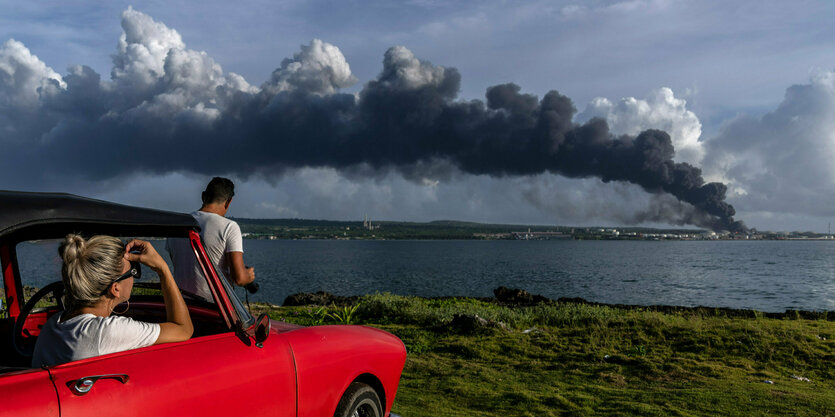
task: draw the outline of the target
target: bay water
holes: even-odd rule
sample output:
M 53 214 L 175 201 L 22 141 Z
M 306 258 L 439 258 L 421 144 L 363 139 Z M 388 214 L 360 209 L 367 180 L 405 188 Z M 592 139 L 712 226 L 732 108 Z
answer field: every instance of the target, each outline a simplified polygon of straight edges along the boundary
M 519 288 L 554 299 L 562 297 L 578 297 L 600 303 L 725 307 L 780 312 L 790 309 L 835 311 L 835 241 L 585 241 L 563 240 L 537 241 L 449 241 L 427 240 L 416 241 L 266 240 L 244 240 L 244 258 L 247 264 L 254 267 L 261 290 L 248 299 L 281 304 L 286 296 L 298 292 L 326 291 L 338 295 L 359 295 L 382 292 L 404 295 L 490 297 L 497 286 Z M 24 281 L 42 285 L 60 278 L 60 265 L 55 254 L 56 242 L 20 244 L 17 249 Z M 154 245 L 164 254 L 164 242 L 155 240 Z M 238 288 L 238 295 L 243 299 L 245 290 Z

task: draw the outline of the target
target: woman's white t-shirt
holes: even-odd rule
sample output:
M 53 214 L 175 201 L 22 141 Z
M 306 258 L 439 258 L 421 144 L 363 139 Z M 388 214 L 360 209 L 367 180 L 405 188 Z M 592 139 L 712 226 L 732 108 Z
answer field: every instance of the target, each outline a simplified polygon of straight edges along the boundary
M 137 321 L 127 317 L 117 316 L 102 317 L 86 313 L 60 322 L 60 312 L 51 317 L 43 327 L 37 340 L 32 361 L 32 367 L 50 366 L 96 356 L 153 345 L 156 341 L 160 332 L 160 324 Z

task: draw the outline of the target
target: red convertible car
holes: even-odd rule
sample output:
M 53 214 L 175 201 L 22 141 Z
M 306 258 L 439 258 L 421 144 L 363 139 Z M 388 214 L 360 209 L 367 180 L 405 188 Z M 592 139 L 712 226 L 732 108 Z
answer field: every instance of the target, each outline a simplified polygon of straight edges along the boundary
M 303 327 L 270 320 L 266 315 L 254 318 L 212 266 L 201 243 L 196 222 L 191 215 L 127 206 L 65 194 L 0 191 L 0 255 L 4 297 L 0 299 L 0 416 L 186 416 L 389 416 L 407 354 L 400 339 L 382 330 L 360 326 L 325 326 Z M 57 241 L 70 232 L 86 235 L 105 234 L 123 237 L 179 237 L 189 239 L 213 295 L 213 302 L 184 294 L 195 329 L 190 340 L 135 349 L 42 368 L 30 368 L 31 355 L 42 324 L 59 310 L 62 288 L 57 250 Z M 139 320 L 158 322 L 166 320 L 162 297 L 153 288 L 135 289 L 127 315 Z M 46 262 L 31 253 L 54 255 L 54 260 Z

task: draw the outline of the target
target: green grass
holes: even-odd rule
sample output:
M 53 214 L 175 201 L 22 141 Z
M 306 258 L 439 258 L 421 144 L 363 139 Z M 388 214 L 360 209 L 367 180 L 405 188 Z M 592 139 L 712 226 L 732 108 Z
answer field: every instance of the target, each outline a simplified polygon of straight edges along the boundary
M 536 416 L 573 415 L 654 416 L 835 416 L 835 322 L 823 320 L 753 318 L 731 318 L 710 311 L 667 313 L 575 304 L 544 304 L 532 307 L 506 307 L 466 298 L 434 300 L 381 294 L 362 297 L 352 322 L 382 328 L 402 338 L 409 353 L 393 410 L 405 416 Z M 334 322 L 334 314 L 317 322 L 316 307 L 274 307 L 269 309 L 271 317 L 305 325 Z M 455 314 L 475 314 L 486 319 L 507 323 L 507 330 L 490 328 L 464 334 L 454 330 L 449 324 Z M 808 383 L 792 376 L 810 378 Z M 334 312 L 345 307 L 327 307 Z

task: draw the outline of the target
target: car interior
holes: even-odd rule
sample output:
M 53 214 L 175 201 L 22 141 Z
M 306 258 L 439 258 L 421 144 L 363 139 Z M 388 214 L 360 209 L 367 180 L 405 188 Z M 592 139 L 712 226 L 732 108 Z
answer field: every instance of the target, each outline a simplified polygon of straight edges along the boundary
M 6 289 L 0 285 L 0 370 L 0 374 L 30 367 L 31 355 L 41 327 L 53 315 L 61 310 L 60 295 L 63 287 L 61 283 L 61 264 L 57 250 L 60 240 L 50 240 L 26 241 L 18 243 L 12 252 L 11 265 L 3 265 L 4 271 L 11 267 L 22 284 L 24 303 L 33 305 L 23 321 L 18 320 L 19 333 L 15 329 L 16 321 L 10 314 L 10 309 L 6 297 Z M 129 302 L 115 307 L 113 313 L 143 321 L 157 323 L 165 321 L 166 313 L 159 285 L 159 277 L 149 268 L 143 266 L 141 279 L 135 281 Z M 194 327 L 193 338 L 233 331 L 224 318 L 217 304 L 185 291 L 181 291 L 187 304 Z M 165 239 L 156 239 L 150 241 L 174 271 L 165 246 Z M 226 291 L 240 312 L 243 308 L 229 286 Z M 125 242 L 131 238 L 122 238 Z M 198 279 L 206 279 L 201 275 Z

